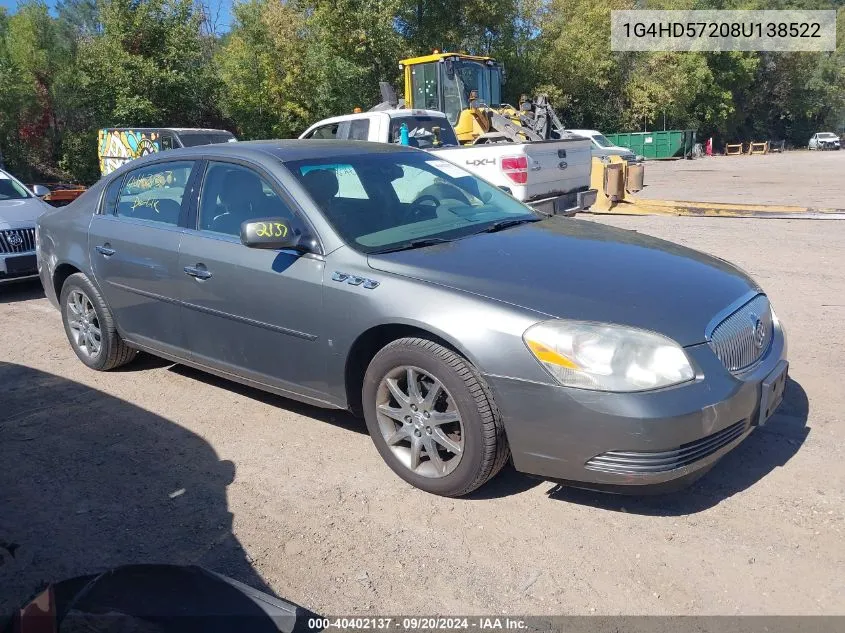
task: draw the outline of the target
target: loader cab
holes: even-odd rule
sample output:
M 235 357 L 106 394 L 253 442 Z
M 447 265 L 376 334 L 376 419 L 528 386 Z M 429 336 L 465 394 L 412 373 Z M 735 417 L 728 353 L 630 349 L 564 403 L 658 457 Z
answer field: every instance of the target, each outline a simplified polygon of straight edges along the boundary
M 442 111 L 453 126 L 458 127 L 462 112 L 473 107 L 485 106 L 494 107 L 501 103 L 501 90 L 504 79 L 504 70 L 502 65 L 492 58 L 453 53 L 435 53 L 431 55 L 401 60 L 400 67 L 404 70 L 406 107 Z

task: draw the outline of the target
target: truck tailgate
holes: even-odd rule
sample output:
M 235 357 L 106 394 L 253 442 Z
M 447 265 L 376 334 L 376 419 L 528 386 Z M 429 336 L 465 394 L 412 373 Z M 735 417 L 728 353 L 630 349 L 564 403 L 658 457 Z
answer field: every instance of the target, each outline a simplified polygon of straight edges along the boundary
M 592 160 L 590 141 L 584 138 L 528 143 L 519 146 L 525 153 L 528 159 L 528 180 L 525 190 L 525 199 L 530 200 L 581 189 L 589 185 Z

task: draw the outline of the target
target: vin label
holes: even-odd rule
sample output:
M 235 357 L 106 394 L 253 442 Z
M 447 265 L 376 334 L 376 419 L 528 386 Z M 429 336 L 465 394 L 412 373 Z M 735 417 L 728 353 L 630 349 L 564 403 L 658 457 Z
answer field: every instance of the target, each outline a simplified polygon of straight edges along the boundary
M 695 10 L 683 11 L 615 10 L 611 12 L 611 47 L 613 51 L 740 51 L 807 52 L 834 51 L 836 47 L 836 10 Z

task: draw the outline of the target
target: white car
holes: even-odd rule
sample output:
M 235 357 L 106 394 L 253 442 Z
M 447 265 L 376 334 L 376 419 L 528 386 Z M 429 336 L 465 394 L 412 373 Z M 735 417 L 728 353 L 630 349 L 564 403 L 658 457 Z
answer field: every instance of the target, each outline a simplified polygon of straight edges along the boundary
M 612 143 L 603 135 L 598 130 L 578 129 L 571 129 L 567 132 L 590 139 L 592 147 L 592 157 L 605 157 L 613 155 L 620 156 L 627 161 L 638 161 L 637 155 L 628 148 L 617 146 Z
M 50 207 L 39 198 L 49 194 L 49 190 L 41 185 L 36 185 L 33 193 L 24 185 L 5 171 L 0 170 L 0 285 L 9 282 L 38 277 L 35 249 L 35 229 L 36 219 Z
M 836 135 L 830 132 L 820 132 L 813 135 L 809 141 L 808 146 L 808 150 L 840 150 L 840 138 Z

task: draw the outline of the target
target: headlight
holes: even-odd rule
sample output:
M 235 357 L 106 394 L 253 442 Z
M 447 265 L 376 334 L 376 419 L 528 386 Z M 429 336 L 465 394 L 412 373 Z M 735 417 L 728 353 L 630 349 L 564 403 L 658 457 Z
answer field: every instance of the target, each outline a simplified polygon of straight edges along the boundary
M 523 338 L 530 351 L 559 383 L 565 386 L 602 391 L 627 392 L 655 389 L 692 380 L 695 374 L 683 349 L 674 341 L 656 333 L 629 327 L 596 323 L 564 320 L 552 320 L 532 326 L 524 333 Z

